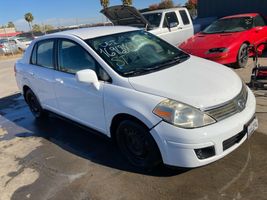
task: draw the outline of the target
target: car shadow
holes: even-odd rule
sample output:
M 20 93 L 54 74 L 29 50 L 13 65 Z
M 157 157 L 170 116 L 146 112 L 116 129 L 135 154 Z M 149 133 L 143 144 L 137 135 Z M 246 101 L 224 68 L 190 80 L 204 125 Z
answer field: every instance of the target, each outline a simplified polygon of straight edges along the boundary
M 53 143 L 65 150 L 71 153 L 95 163 L 121 170 L 136 173 L 154 176 L 165 177 L 172 176 L 184 173 L 190 170 L 186 168 L 173 168 L 167 167 L 163 164 L 152 170 L 141 170 L 132 166 L 128 162 L 119 151 L 116 145 L 111 140 L 99 135 L 94 131 L 82 128 L 76 124 L 70 122 L 57 117 L 57 116 L 51 114 L 48 118 L 41 121 L 34 118 L 23 98 L 20 94 L 16 94 L 0 99 L 0 125 L 7 130 L 8 134 L 4 135 L 0 140 L 9 140 L 18 137 L 24 138 L 29 137 L 40 137 Z M 3 124 L 2 121 L 8 122 L 8 125 Z

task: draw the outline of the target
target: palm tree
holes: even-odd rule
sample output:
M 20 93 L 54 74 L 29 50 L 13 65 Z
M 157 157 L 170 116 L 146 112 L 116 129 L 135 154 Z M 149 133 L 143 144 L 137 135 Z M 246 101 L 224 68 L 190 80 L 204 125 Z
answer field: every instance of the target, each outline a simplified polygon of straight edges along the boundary
M 104 9 L 106 9 L 109 5 L 109 0 L 100 0 L 100 2 Z
M 30 30 L 31 30 L 33 36 L 32 28 L 31 24 L 32 24 L 33 19 L 34 20 L 33 14 L 32 16 L 32 13 L 27 13 L 24 15 L 24 19 L 28 22 Z
M 124 6 L 128 6 L 132 5 L 132 0 L 122 0 L 122 2 Z

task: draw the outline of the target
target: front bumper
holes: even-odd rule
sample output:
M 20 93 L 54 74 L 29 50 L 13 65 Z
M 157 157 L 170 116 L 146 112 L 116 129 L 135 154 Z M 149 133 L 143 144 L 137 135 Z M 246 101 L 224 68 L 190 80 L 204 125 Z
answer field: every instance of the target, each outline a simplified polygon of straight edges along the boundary
M 221 53 L 214 53 L 206 54 L 207 50 L 205 49 L 196 49 L 198 50 L 193 49 L 187 50 L 185 49 L 184 51 L 195 56 L 210 60 L 221 64 L 228 64 L 235 63 L 237 60 L 236 53 L 234 53 L 231 51 L 229 51 Z
M 248 89 L 248 97 L 246 107 L 243 111 L 223 120 L 211 125 L 200 128 L 190 129 L 185 129 L 174 126 L 163 121 L 151 130 L 151 133 L 156 141 L 159 147 L 162 157 L 164 163 L 168 165 L 174 166 L 185 167 L 196 167 L 208 164 L 217 160 L 225 156 L 240 146 L 247 138 L 247 133 L 243 134 L 240 140 L 232 145 L 226 149 L 223 148 L 223 142 L 245 131 L 243 126 L 248 123 L 252 118 L 255 114 L 256 105 L 256 101 L 254 96 L 252 92 Z M 215 155 L 205 159 L 199 159 L 194 150 L 213 146 L 215 151 Z

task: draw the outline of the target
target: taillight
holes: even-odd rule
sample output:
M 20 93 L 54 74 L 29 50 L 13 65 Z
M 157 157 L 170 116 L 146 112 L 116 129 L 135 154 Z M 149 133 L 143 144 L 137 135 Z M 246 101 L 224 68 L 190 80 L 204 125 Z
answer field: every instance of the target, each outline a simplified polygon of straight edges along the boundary
M 4 46 L 0 44 L 0 48 L 4 48 Z

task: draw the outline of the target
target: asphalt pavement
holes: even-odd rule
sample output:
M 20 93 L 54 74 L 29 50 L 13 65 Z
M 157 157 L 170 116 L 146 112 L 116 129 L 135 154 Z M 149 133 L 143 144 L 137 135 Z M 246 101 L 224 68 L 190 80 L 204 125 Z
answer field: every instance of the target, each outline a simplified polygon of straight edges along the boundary
M 15 83 L 13 67 L 15 61 L 0 61 L 0 196 L 0 200 L 12 199 L 17 200 L 29 199 L 40 200 L 51 199 L 78 200 L 97 199 L 101 200 L 134 199 L 152 199 L 217 200 L 235 199 L 256 200 L 267 199 L 267 91 L 254 91 L 257 97 L 257 114 L 260 124 L 258 131 L 239 148 L 219 161 L 203 167 L 192 169 L 186 169 L 182 168 L 172 169 L 162 166 L 152 171 L 141 171 L 128 164 L 121 155 L 113 143 L 89 131 L 54 116 L 42 121 L 35 120 L 31 114 L 25 102 L 19 93 Z M 247 68 L 235 70 L 245 81 L 249 80 L 252 65 L 250 64 Z

